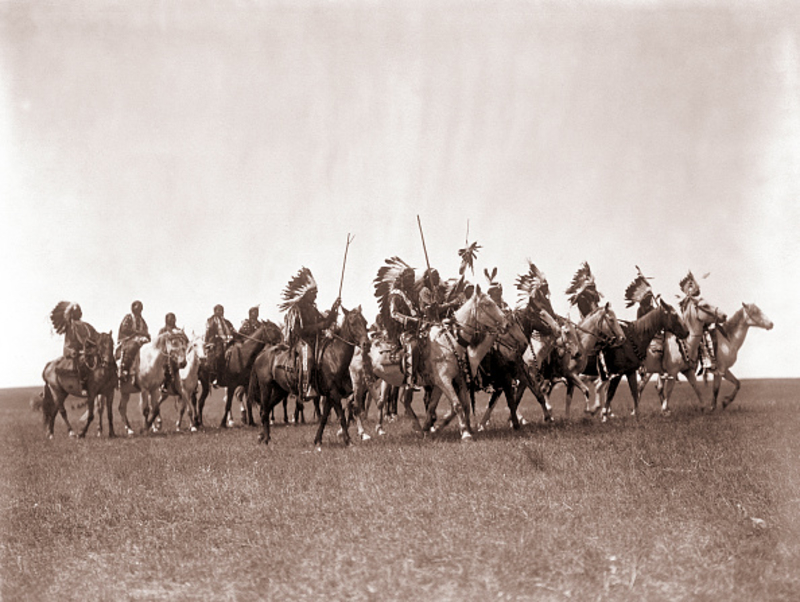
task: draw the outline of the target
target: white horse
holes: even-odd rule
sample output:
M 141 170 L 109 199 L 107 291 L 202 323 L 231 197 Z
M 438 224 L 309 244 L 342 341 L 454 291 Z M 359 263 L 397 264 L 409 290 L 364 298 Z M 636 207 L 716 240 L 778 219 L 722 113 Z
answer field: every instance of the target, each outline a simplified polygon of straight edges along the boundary
M 132 378 L 120 386 L 120 396 L 119 409 L 127 434 L 133 434 L 127 415 L 127 402 L 132 393 L 141 393 L 140 406 L 145 422 L 145 430 L 152 427 L 157 416 L 157 406 L 151 411 L 152 400 L 163 394 L 158 391 L 165 379 L 166 369 L 172 373 L 172 385 L 188 404 L 188 399 L 183 392 L 179 369 L 186 365 L 187 338 L 182 332 L 167 332 L 159 335 L 154 341 L 142 345 L 134 361 L 130 371 Z M 165 396 L 157 402 L 159 406 Z
M 724 324 L 724 333 L 717 328 L 714 332 L 714 340 L 716 351 L 716 368 L 714 374 L 712 411 L 716 408 L 722 379 L 729 380 L 734 386 L 734 390 L 723 399 L 722 407 L 725 408 L 733 402 L 741 386 L 740 381 L 731 373 L 730 369 L 736 362 L 739 350 L 743 344 L 747 333 L 751 326 L 771 330 L 774 326 L 773 322 L 754 303 L 748 304 L 742 302 L 742 308 L 736 311 Z
M 682 313 L 682 318 L 689 332 L 689 336 L 682 343 L 673 333 L 666 333 L 659 351 L 657 342 L 652 343 L 648 348 L 643 368 L 644 370 L 638 390 L 640 399 L 643 390 L 653 374 L 659 375 L 656 384 L 663 414 L 669 414 L 669 401 L 678 373 L 683 374 L 695 393 L 700 407 L 703 406 L 702 394 L 696 378 L 695 371 L 699 358 L 700 347 L 703 343 L 703 333 L 706 326 L 726 319 L 725 315 L 720 309 L 705 302 L 701 304 L 690 301 Z

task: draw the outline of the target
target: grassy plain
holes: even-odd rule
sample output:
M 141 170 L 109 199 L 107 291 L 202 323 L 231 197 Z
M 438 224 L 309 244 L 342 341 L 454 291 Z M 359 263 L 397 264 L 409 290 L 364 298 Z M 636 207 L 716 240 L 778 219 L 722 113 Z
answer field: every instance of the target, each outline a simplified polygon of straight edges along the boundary
M 555 394 L 556 425 L 543 425 L 539 406 L 526 397 L 521 411 L 534 423 L 515 433 L 507 429 L 507 408 L 498 405 L 488 432 L 478 433 L 473 444 L 459 442 L 454 424 L 435 439 L 419 439 L 404 418 L 390 424 L 387 435 L 343 449 L 329 426 L 322 454 L 312 451 L 313 425 L 275 427 L 269 448 L 256 445 L 257 430 L 250 428 L 217 429 L 221 408 L 218 391 L 206 408 L 207 430 L 194 434 L 171 432 L 172 406 L 165 403 L 165 434 L 70 440 L 59 417 L 54 441 L 44 440 L 41 416 L 28 408 L 31 390 L 0 390 L 0 570 L 2 599 L 13 600 L 795 600 L 800 599 L 800 381 L 763 380 L 746 382 L 735 404 L 723 412 L 702 414 L 693 409 L 688 384 L 676 385 L 670 417 L 660 417 L 652 384 L 646 392 L 639 420 L 624 415 L 630 401 L 623 390 L 615 404 L 618 418 L 607 424 L 583 416 L 575 403 L 571 421 L 563 421 L 563 390 Z M 136 403 L 128 411 L 141 423 Z M 70 410 L 76 425 L 81 411 Z

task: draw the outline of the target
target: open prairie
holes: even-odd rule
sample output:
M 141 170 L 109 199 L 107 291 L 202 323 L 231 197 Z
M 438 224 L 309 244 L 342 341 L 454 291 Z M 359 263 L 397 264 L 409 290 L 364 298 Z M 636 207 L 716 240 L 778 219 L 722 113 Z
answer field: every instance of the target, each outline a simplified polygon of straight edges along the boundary
M 538 406 L 527 396 L 520 410 L 531 423 L 517 432 L 509 431 L 504 399 L 497 405 L 490 428 L 471 443 L 460 443 L 454 424 L 434 439 L 417 437 L 405 418 L 389 424 L 388 435 L 342 448 L 329 424 L 322 453 L 312 451 L 313 425 L 275 427 L 269 448 L 257 445 L 255 428 L 219 429 L 220 393 L 216 391 L 205 411 L 206 430 L 193 434 L 172 431 L 173 402 L 166 402 L 163 434 L 70 440 L 59 417 L 54 441 L 45 439 L 40 416 L 27 403 L 37 389 L 0 390 L 1 516 L 2 599 L 11 600 L 680 600 L 800 600 L 800 382 L 791 380 L 748 380 L 731 408 L 711 414 L 695 411 L 688 384 L 676 385 L 671 416 L 661 417 L 652 384 L 646 390 L 638 420 L 627 415 L 630 399 L 622 389 L 614 405 L 617 417 L 608 424 L 581 415 L 582 403 L 574 402 L 570 421 L 563 420 L 563 388 L 554 394 L 556 424 L 544 425 Z M 130 404 L 128 413 L 142 423 L 137 403 Z M 71 408 L 70 417 L 76 425 L 82 411 Z M 478 396 L 478 413 L 484 409 L 486 397 Z

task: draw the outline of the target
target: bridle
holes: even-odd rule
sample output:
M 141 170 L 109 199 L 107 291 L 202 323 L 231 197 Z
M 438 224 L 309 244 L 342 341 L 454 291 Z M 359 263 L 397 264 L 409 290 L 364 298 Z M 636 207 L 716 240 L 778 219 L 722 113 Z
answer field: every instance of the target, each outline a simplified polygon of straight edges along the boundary
M 478 319 L 480 303 L 476 301 L 470 309 L 466 322 L 462 322 L 458 318 L 454 316 L 454 321 L 457 327 L 457 336 L 460 343 L 466 342 L 466 346 L 480 339 L 486 335 L 493 335 L 502 334 L 508 330 L 508 324 L 503 328 L 496 328 L 497 324 L 502 320 L 493 320 L 495 326 L 487 327 Z
M 602 313 L 598 321 L 596 332 L 591 331 L 579 324 L 572 323 L 575 328 L 584 333 L 596 337 L 600 346 L 612 346 L 619 341 L 617 341 L 617 336 L 613 334 L 613 326 L 610 317 L 608 316 L 609 310 L 608 305 L 602 307 Z M 612 332 L 612 334 L 608 335 L 603 332 L 603 325 L 608 324 L 608 330 Z

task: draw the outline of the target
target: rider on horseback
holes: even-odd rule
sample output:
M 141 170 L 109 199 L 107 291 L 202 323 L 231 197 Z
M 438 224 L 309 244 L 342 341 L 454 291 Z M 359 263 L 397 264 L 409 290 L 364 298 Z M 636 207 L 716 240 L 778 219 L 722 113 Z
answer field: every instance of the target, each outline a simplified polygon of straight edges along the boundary
M 79 304 L 62 301 L 50 312 L 51 321 L 57 333 L 65 335 L 63 350 L 63 355 L 72 365 L 75 373 L 80 374 L 81 364 L 78 360 L 83 356 L 85 357 L 87 344 L 91 343 L 91 335 L 94 330 L 92 326 L 82 320 L 82 311 Z
M 657 307 L 657 301 L 656 296 L 649 282 L 650 278 L 645 276 L 639 267 L 635 266 L 637 270 L 637 276 L 625 289 L 626 308 L 629 308 L 638 303 L 637 314 L 637 320 L 643 317 Z M 660 357 L 663 353 L 663 347 L 665 339 L 665 333 L 663 330 L 654 335 L 649 347 L 656 356 Z M 643 372 L 644 366 L 639 370 Z
M 427 320 L 431 322 L 438 322 L 447 317 L 462 304 L 459 298 L 448 302 L 446 287 L 442 284 L 438 271 L 434 268 L 429 268 L 425 273 L 420 283 L 420 287 L 417 299 L 421 315 Z
M 407 384 L 411 384 L 415 382 L 418 370 L 419 358 L 419 348 L 418 339 L 422 320 L 419 299 L 416 293 L 414 272 L 413 268 L 406 267 L 396 280 L 389 296 L 390 316 L 394 324 L 393 330 L 398 343 L 405 351 L 405 368 Z M 425 307 L 429 311 L 436 311 L 432 304 Z
M 232 343 L 235 330 L 231 322 L 224 317 L 224 308 L 220 303 L 214 306 L 214 314 L 207 320 L 204 341 L 207 352 L 208 359 L 214 358 L 214 361 L 209 361 L 209 372 L 211 380 L 215 385 L 218 376 L 223 372 L 225 359 L 225 355 L 224 350 Z M 222 348 L 222 352 L 214 353 L 218 346 Z
M 587 262 L 584 262 L 574 276 L 572 281 L 566 292 L 572 305 L 577 305 L 582 318 L 584 318 L 594 311 L 598 309 L 602 295 L 598 292 L 591 269 Z
M 690 270 L 685 277 L 680 281 L 679 285 L 685 296 L 679 303 L 682 311 L 685 313 L 689 304 L 693 304 L 698 308 L 714 315 L 716 323 L 709 326 L 704 326 L 703 331 L 702 343 L 700 347 L 702 363 L 701 370 L 712 371 L 716 370 L 716 355 L 710 330 L 713 328 L 721 329 L 726 317 L 725 315 L 718 315 L 715 311 L 700 295 L 700 287 Z
M 129 371 L 141 345 L 150 341 L 148 327 L 142 315 L 143 306 L 142 302 L 137 300 L 132 303 L 131 312 L 124 317 L 119 327 L 118 338 L 117 355 L 120 360 L 120 384 L 126 383 L 130 376 Z
M 184 331 L 176 326 L 176 317 L 174 313 L 170 312 L 165 315 L 165 325 L 159 329 L 158 335 L 168 334 L 180 336 L 188 345 L 189 340 Z M 172 371 L 168 364 L 165 368 L 165 377 L 160 390 L 165 393 L 168 391 L 172 381 Z
M 238 334 L 246 336 L 250 336 L 258 330 L 262 326 L 263 322 L 259 320 L 259 306 L 254 306 L 249 309 L 248 318 L 243 321 L 239 329 Z
M 301 374 L 298 380 L 298 389 L 304 399 L 312 399 L 319 396 L 314 386 L 316 357 L 320 333 L 328 329 L 335 323 L 341 303 L 340 297 L 335 300 L 329 312 L 321 313 L 316 307 L 317 285 L 309 269 L 304 266 L 288 284 L 283 292 L 284 303 L 279 306 L 282 311 L 286 311 L 285 321 L 286 337 L 289 345 L 295 352 L 295 366 L 297 362 L 297 353 L 302 354 Z

